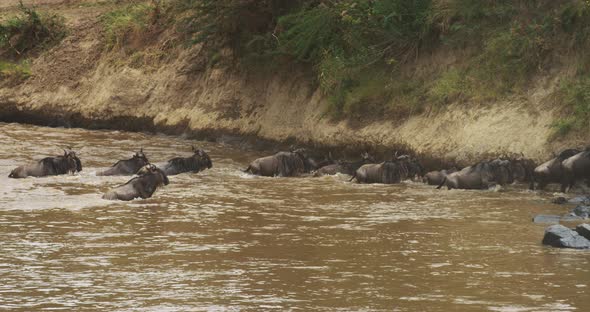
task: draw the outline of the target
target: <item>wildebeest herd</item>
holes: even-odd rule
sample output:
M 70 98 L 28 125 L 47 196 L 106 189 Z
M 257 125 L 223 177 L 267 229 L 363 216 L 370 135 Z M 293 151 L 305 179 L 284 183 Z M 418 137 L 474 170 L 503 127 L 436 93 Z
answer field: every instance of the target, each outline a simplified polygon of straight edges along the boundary
M 532 160 L 522 157 L 509 157 L 505 156 L 479 162 L 461 169 L 454 167 L 438 171 L 427 172 L 415 156 L 394 154 L 389 160 L 378 162 L 365 151 L 357 161 L 333 161 L 331 154 L 325 157 L 314 157 L 305 149 L 297 149 L 287 152 L 282 152 L 253 160 L 243 172 L 263 176 L 295 177 L 308 174 L 317 177 L 325 175 L 343 174 L 352 176 L 350 180 L 359 183 L 372 183 L 395 184 L 406 180 L 419 181 L 441 188 L 445 186 L 449 189 L 487 189 L 495 185 L 506 185 L 516 183 L 527 183 L 530 189 L 542 189 L 550 183 L 561 183 L 561 191 L 566 192 L 578 182 L 583 181 L 590 187 L 590 146 L 584 150 L 566 149 L 538 167 Z M 168 176 L 188 172 L 195 173 L 212 167 L 211 159 L 204 150 L 193 147 L 193 155 L 187 158 L 177 157 L 160 164 L 151 164 L 142 149 L 126 160 L 120 160 L 105 171 L 98 172 L 96 176 L 135 175 L 131 180 L 105 193 L 102 198 L 110 200 L 128 200 L 151 197 L 158 187 L 169 184 Z M 39 177 L 75 173 L 82 170 L 82 163 L 73 150 L 65 149 L 63 155 L 44 158 L 36 162 L 17 167 L 10 173 L 9 178 Z
M 211 159 L 204 150 L 192 147 L 193 155 L 186 157 L 177 157 L 157 165 L 151 164 L 142 149 L 134 154 L 131 159 L 120 160 L 106 170 L 95 174 L 99 176 L 127 176 L 136 175 L 135 177 L 123 184 L 105 193 L 102 198 L 110 200 L 131 200 L 137 198 L 150 198 L 158 187 L 169 184 L 168 176 L 188 172 L 195 173 L 212 167 Z M 47 157 L 35 162 L 17 167 L 8 175 L 11 178 L 41 177 L 76 173 L 82 171 L 82 162 L 72 149 L 65 149 L 63 155 L 52 157 Z

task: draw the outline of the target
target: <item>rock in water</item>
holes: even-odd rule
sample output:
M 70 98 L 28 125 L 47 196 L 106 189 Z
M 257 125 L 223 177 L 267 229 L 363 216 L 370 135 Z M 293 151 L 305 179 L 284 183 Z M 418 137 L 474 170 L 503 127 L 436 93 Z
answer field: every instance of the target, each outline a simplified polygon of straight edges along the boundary
M 590 215 L 590 206 L 589 206 L 580 205 L 573 209 L 572 214 L 573 215 L 577 216 L 583 219 L 587 219 Z
M 590 224 L 581 224 L 576 227 L 576 232 L 587 239 L 590 240 Z
M 533 222 L 536 223 L 559 223 L 560 219 L 561 221 L 561 216 L 555 215 L 535 215 L 533 218 Z
M 569 200 L 568 199 L 568 203 L 586 205 L 590 205 L 590 197 L 586 196 L 577 196 L 579 197 L 575 197 Z
M 545 235 L 543 239 L 543 244 L 561 248 L 587 249 L 590 248 L 590 240 L 589 240 L 582 236 L 577 232 L 566 227 L 558 224 L 549 226 L 545 231 Z

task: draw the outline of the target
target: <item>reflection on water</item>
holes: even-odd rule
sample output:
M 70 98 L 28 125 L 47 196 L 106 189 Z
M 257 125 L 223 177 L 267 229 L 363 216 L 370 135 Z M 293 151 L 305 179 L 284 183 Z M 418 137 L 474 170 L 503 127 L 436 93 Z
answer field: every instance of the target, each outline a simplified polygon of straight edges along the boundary
M 343 311 L 590 311 L 590 252 L 551 249 L 539 245 L 545 226 L 529 222 L 535 213 L 564 213 L 569 207 L 549 205 L 545 196 L 514 188 L 497 192 L 463 191 L 441 191 L 414 182 L 397 185 L 359 185 L 348 183 L 345 176 L 314 178 L 267 178 L 247 176 L 241 172 L 248 161 L 261 155 L 213 143 L 196 142 L 209 152 L 215 167 L 201 173 L 172 176 L 170 185 L 158 190 L 151 199 L 128 202 L 111 202 L 100 199 L 103 192 L 129 178 L 95 176 L 96 172 L 142 147 L 153 163 L 189 153 L 192 142 L 178 138 L 112 131 L 94 131 L 0 124 L 0 141 L 5 143 L 0 155 L 0 309 L 27 311 L 51 310 L 162 311 L 320 310 Z M 24 162 L 59 153 L 67 144 L 78 150 L 85 169 L 80 175 L 15 180 L 6 178 L 11 169 Z

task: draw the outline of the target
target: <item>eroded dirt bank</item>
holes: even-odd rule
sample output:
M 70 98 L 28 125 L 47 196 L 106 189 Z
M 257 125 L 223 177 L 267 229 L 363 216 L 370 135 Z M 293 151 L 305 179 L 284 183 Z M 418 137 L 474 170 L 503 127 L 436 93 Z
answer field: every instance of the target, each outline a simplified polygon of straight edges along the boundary
M 277 142 L 298 143 L 327 147 L 378 148 L 403 145 L 423 155 L 466 162 L 492 154 L 520 153 L 537 160 L 545 159 L 554 151 L 567 146 L 584 145 L 585 138 L 577 138 L 566 141 L 550 141 L 555 114 L 549 97 L 558 82 L 543 78 L 525 97 L 476 107 L 464 104 L 453 104 L 439 112 L 410 117 L 403 121 L 382 120 L 363 124 L 347 121 L 334 122 L 326 116 L 328 101 L 312 84 L 307 73 L 296 66 L 263 72 L 239 70 L 227 63 L 212 64 L 210 55 L 197 46 L 189 48 L 170 42 L 165 32 L 154 35 L 151 41 L 136 43 L 142 47 L 123 52 L 107 52 L 99 17 L 109 6 L 78 6 L 56 1 L 60 4 L 46 5 L 49 10 L 57 10 L 66 17 L 70 33 L 60 44 L 31 60 L 32 77 L 19 85 L 0 83 L 0 121 L 34 122 L 39 124 L 160 131 L 179 134 L 184 133 L 212 138 L 227 134 L 254 137 Z M 219 51 L 222 58 L 231 59 L 230 51 Z

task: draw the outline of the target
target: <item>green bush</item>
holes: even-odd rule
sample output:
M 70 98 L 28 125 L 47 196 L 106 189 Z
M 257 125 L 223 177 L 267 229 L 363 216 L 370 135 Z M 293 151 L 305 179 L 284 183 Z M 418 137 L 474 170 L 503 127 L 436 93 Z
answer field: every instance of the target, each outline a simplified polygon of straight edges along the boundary
M 497 99 L 524 92 L 536 76 L 551 68 L 565 52 L 574 52 L 582 58 L 579 74 L 590 74 L 590 57 L 586 52 L 590 46 L 590 1 L 569 1 L 559 2 L 538 0 L 524 1 L 502 0 L 487 1 L 475 0 L 296 0 L 172 0 L 175 8 L 177 30 L 193 43 L 202 43 L 213 52 L 208 55 L 217 56 L 221 47 L 231 47 L 242 61 L 256 55 L 257 64 L 279 64 L 287 60 L 306 64 L 312 71 L 315 81 L 330 100 L 333 115 L 343 117 L 374 113 L 395 116 L 421 111 L 428 106 L 438 106 L 458 100 L 467 102 Z M 450 54 L 459 56 L 455 63 L 436 65 L 426 69 L 420 67 L 421 56 L 448 48 Z M 212 59 L 211 64 L 217 63 L 217 59 Z M 577 121 L 571 121 L 575 129 Z
M 34 50 L 39 48 L 43 48 L 60 41 L 67 34 L 63 17 L 54 14 L 40 13 L 33 9 L 25 6 L 20 2 L 19 7 L 20 11 L 20 15 L 11 18 L 0 24 L 0 55 L 15 58 L 21 57 Z

